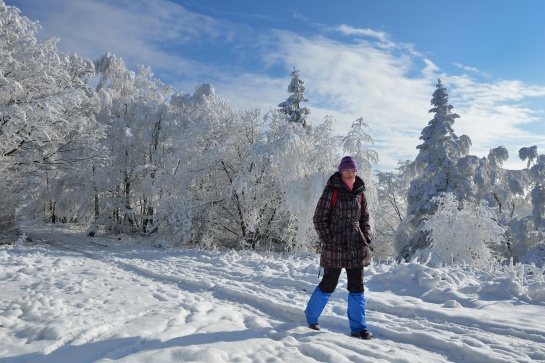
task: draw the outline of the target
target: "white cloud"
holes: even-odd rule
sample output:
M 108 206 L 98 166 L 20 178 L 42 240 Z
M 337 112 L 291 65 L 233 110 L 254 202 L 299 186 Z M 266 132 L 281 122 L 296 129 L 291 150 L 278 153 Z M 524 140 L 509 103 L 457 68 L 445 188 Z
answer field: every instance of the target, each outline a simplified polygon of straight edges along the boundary
M 455 66 L 465 71 L 477 73 L 480 73 L 480 70 L 476 68 L 468 66 L 463 65 L 458 63 L 454 63 Z
M 303 15 L 298 11 L 297 10 L 293 10 L 292 12 L 292 16 L 294 19 L 301 20 L 307 22 L 309 21 L 309 19 Z
M 137 64 L 151 65 L 154 70 L 158 68 L 173 70 L 187 68 L 183 73 L 206 73 L 210 71 L 206 66 L 176 54 L 176 47 L 190 43 L 196 46 L 207 46 L 211 43 L 231 42 L 240 35 L 244 33 L 238 25 L 217 20 L 213 18 L 189 12 L 183 7 L 166 0 L 144 1 L 134 1 L 122 0 L 114 2 L 97 0 L 82 0 L 66 2 L 59 0 L 49 0 L 49 6 L 40 7 L 41 16 L 47 17 L 47 26 L 38 34 L 43 37 L 60 36 L 59 47 L 63 50 L 77 53 L 86 58 L 94 59 L 108 52 L 123 58 L 128 66 L 133 67 Z M 63 11 L 59 12 L 60 7 Z
M 365 28 L 355 28 L 349 25 L 345 24 L 341 24 L 333 29 L 345 35 L 350 35 L 370 37 L 375 38 L 382 42 L 388 41 L 388 36 L 385 32 L 377 31 L 371 29 Z

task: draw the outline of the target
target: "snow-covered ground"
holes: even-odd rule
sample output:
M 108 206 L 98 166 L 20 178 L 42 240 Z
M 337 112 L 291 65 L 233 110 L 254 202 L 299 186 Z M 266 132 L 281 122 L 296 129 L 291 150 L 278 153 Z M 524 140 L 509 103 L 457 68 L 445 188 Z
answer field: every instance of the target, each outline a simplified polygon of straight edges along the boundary
M 310 294 L 318 282 L 318 255 L 285 255 L 230 251 L 218 252 L 156 248 L 122 239 L 85 236 L 82 232 L 62 226 L 29 227 L 21 229 L 31 240 L 0 248 L 0 362 L 190 362 L 532 362 L 545 361 L 545 283 L 542 269 L 520 266 L 508 267 L 504 271 L 484 272 L 458 266 L 433 268 L 417 263 L 375 263 L 367 269 L 365 278 L 368 324 L 377 339 L 364 341 L 349 337 L 346 309 L 346 280 L 344 274 L 321 319 L 322 331 L 312 331 L 306 327 L 303 311 Z

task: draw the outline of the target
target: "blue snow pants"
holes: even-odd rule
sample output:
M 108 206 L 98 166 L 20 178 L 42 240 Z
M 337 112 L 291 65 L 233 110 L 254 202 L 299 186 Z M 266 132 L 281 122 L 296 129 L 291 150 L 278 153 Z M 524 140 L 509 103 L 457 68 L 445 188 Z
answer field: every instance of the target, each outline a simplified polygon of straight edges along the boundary
M 352 333 L 359 334 L 360 331 L 367 330 L 365 308 L 365 302 L 363 282 L 363 268 L 347 269 L 347 280 L 348 278 L 347 288 L 349 292 L 347 313 L 349 321 L 349 325 Z M 329 299 L 330 295 L 334 292 L 342 269 L 330 269 L 324 269 L 323 279 L 315 289 L 308 303 L 305 311 L 306 319 L 308 324 L 318 324 L 318 320 Z

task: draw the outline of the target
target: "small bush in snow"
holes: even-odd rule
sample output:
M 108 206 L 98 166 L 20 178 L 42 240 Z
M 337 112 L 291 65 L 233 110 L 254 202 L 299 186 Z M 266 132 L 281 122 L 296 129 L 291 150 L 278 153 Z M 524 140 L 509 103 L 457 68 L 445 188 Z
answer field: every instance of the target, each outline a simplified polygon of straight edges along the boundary
M 503 244 L 505 228 L 497 223 L 494 211 L 482 203 L 460 209 L 454 193 L 445 193 L 431 200 L 439 205 L 436 213 L 428 218 L 424 224 L 423 229 L 430 232 L 429 236 L 430 242 L 430 250 L 445 263 L 463 262 L 476 267 L 487 267 L 494 260 L 494 256 Z

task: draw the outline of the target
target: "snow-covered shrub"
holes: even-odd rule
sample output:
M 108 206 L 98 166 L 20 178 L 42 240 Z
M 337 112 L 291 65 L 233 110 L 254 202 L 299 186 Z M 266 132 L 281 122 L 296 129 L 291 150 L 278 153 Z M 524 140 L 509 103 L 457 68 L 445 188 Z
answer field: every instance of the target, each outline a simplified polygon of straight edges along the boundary
M 535 247 L 530 249 L 521 259 L 521 263 L 530 264 L 540 267 L 545 267 L 545 232 L 531 231 L 529 237 L 533 240 L 537 240 Z
M 486 280 L 487 282 L 481 287 L 480 294 L 492 294 L 504 297 L 506 300 L 515 296 L 524 301 L 530 302 L 535 301 L 545 301 L 545 266 L 537 267 L 532 264 L 527 264 L 517 263 L 516 265 L 511 257 L 508 264 L 498 265 L 489 273 L 491 275 Z
M 494 211 L 486 206 L 485 202 L 475 205 L 467 205 L 461 209 L 458 201 L 453 193 L 446 193 L 431 200 L 438 205 L 437 212 L 426 219 L 423 228 L 429 232 L 430 245 L 429 249 L 446 263 L 464 262 L 470 265 L 478 267 L 486 267 L 498 257 L 500 249 L 503 244 L 505 228 L 497 223 Z

